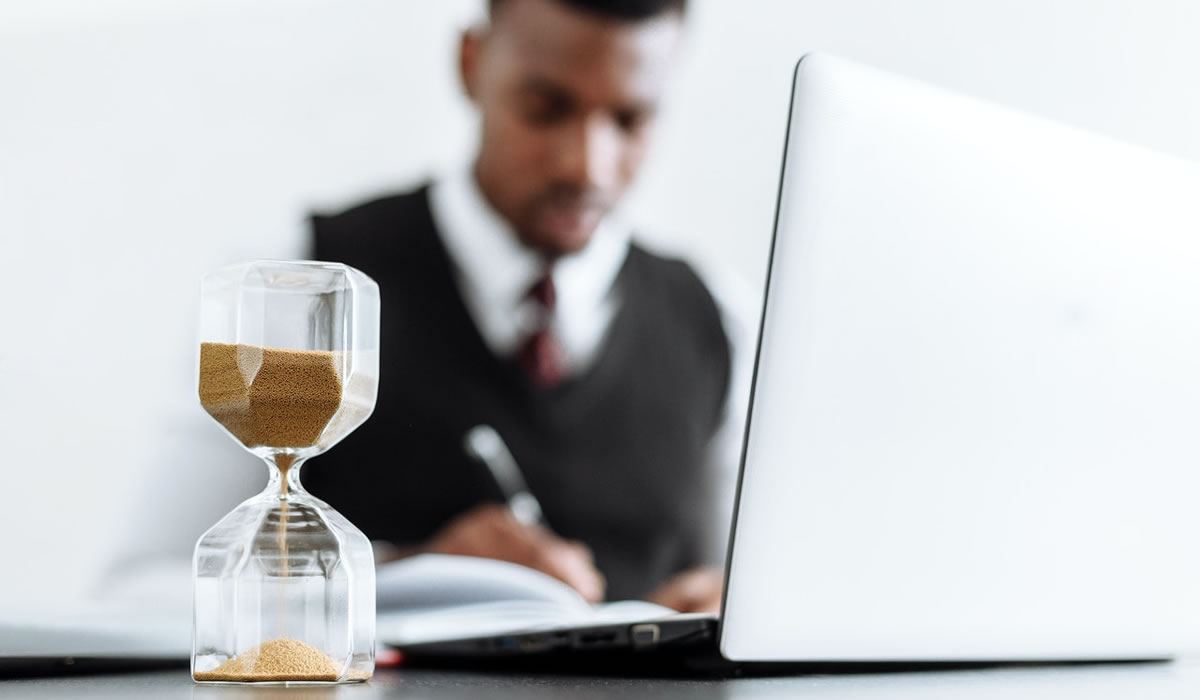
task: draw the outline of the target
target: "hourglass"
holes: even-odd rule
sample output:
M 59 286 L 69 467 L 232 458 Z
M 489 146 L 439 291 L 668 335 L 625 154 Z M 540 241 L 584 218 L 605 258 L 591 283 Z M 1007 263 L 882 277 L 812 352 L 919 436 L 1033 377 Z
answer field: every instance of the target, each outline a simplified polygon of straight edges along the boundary
M 233 438 L 266 462 L 269 475 L 267 489 L 239 505 L 199 538 L 194 555 L 194 626 L 192 668 L 194 681 L 222 683 L 338 683 L 368 680 L 374 669 L 375 623 L 374 563 L 370 541 L 349 521 L 302 488 L 299 475 L 304 461 L 329 449 L 367 419 L 375 405 L 378 371 L 379 288 L 367 275 L 345 265 L 320 262 L 260 261 L 217 270 L 203 278 L 198 382 L 201 405 Z

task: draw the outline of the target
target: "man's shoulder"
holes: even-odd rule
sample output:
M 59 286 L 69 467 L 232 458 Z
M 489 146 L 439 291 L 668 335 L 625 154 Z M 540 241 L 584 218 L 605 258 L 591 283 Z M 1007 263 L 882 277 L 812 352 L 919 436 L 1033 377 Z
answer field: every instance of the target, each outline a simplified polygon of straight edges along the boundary
M 633 241 L 630 246 L 629 258 L 622 274 L 631 284 L 626 288 L 638 294 L 641 300 L 655 299 L 675 317 L 701 322 L 699 327 L 712 328 L 712 318 L 717 318 L 726 338 L 741 352 L 749 352 L 755 343 L 761 299 L 743 280 L 718 263 L 697 265 L 682 258 L 654 252 Z
M 698 296 L 710 302 L 714 301 L 712 295 L 701 276 L 690 263 L 682 258 L 650 250 L 638 242 L 634 241 L 630 243 L 625 273 L 633 283 L 652 287 L 660 293 L 677 294 L 689 296 Z
M 332 212 L 317 211 L 310 216 L 316 229 L 328 228 L 351 232 L 356 231 L 369 230 L 381 223 L 385 224 L 412 218 L 418 215 L 427 214 L 429 209 L 428 196 L 429 185 L 427 183 L 408 191 L 378 196 L 341 210 Z
M 428 198 L 429 184 L 424 184 L 412 190 L 375 197 L 341 210 L 330 212 L 318 211 L 311 214 L 309 220 L 312 233 L 315 258 L 347 261 L 352 257 L 357 264 L 363 258 L 391 245 L 401 233 L 410 241 L 413 230 L 433 227 Z
M 705 279 L 691 263 L 680 257 L 653 251 L 636 242 L 631 242 L 626 263 L 617 282 L 632 297 L 640 300 L 639 304 L 655 307 L 657 313 L 671 319 L 672 325 L 689 328 L 703 336 L 726 338 L 721 302 Z

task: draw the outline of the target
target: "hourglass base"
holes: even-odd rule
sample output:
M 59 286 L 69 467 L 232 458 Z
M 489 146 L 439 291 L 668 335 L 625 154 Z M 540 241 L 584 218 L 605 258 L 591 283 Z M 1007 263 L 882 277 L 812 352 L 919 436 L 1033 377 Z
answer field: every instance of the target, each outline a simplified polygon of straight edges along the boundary
M 329 658 L 315 648 L 293 640 L 274 640 L 261 645 L 261 653 L 257 648 L 232 659 L 219 654 L 199 654 L 194 661 L 194 668 L 208 668 L 208 671 L 193 671 L 193 681 L 203 684 L 232 685 L 304 685 L 309 686 L 332 685 L 365 682 L 373 676 L 373 659 L 368 655 L 360 654 L 346 667 Z M 302 651 L 282 649 L 283 645 L 306 648 Z
M 305 681 L 287 680 L 283 681 L 261 680 L 255 680 L 233 681 L 227 680 L 213 681 L 194 678 L 194 683 L 198 685 L 215 686 L 253 686 L 276 687 L 323 687 L 364 683 L 371 679 L 368 674 L 360 678 L 348 678 L 344 680 L 330 681 Z
M 354 684 L 367 682 L 372 676 L 372 672 L 364 670 L 356 673 L 347 674 L 346 677 L 333 680 L 316 679 L 304 680 L 289 679 L 281 680 L 253 677 L 248 677 L 239 679 L 225 678 L 214 679 L 212 675 L 203 673 L 193 674 L 193 679 L 196 684 L 222 686 L 242 686 L 247 685 L 281 687 L 313 687 Z
M 286 492 L 274 475 L 265 491 L 241 504 L 200 538 L 194 557 L 194 640 L 191 672 L 196 683 L 319 685 L 360 682 L 370 679 L 374 666 L 374 563 L 370 541 L 340 514 L 303 490 L 293 474 Z
M 205 678 L 194 676 L 193 679 L 196 684 L 203 685 L 228 686 L 242 686 L 246 685 L 280 687 L 314 687 L 355 684 L 367 682 L 372 676 L 365 672 L 359 677 L 348 676 L 347 678 L 332 681 L 316 680 L 264 680 L 260 679 L 234 680 L 209 680 Z

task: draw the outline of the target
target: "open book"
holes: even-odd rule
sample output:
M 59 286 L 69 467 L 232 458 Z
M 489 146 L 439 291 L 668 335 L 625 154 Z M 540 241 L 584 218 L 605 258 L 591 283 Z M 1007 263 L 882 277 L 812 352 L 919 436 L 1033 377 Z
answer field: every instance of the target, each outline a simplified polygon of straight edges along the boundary
M 569 625 L 638 622 L 676 614 L 672 609 L 642 601 L 625 601 L 591 605 L 566 584 L 545 574 L 516 564 L 483 558 L 432 554 L 423 554 L 377 567 L 377 635 L 380 642 L 399 646 L 426 642 L 539 630 Z
M 426 554 L 377 566 L 377 637 L 379 642 L 399 645 L 543 629 L 556 626 L 614 622 L 634 622 L 675 614 L 671 609 L 637 600 L 592 606 L 566 584 L 532 569 L 506 562 L 472 557 Z M 191 650 L 191 563 L 182 559 L 138 567 L 107 604 L 71 605 L 60 603 L 53 609 L 42 609 L 26 604 L 0 604 L 0 660 L 39 657 L 188 658 Z

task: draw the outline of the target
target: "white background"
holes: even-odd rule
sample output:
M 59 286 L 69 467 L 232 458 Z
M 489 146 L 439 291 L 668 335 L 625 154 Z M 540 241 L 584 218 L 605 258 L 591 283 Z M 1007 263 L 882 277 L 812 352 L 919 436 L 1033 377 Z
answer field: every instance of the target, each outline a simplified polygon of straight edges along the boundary
M 398 0 L 9 0 L 0 6 L 0 437 L 0 530 L 3 534 L 0 605 L 87 595 L 122 556 L 188 551 L 202 529 L 260 486 L 264 473 L 203 415 L 194 396 L 195 318 L 198 279 L 208 269 L 247 258 L 304 256 L 304 213 L 409 184 L 466 156 L 472 147 L 472 116 L 455 83 L 453 53 L 458 30 L 482 15 L 480 0 L 425 2 Z M 630 209 L 652 242 L 737 277 L 751 298 L 761 284 L 774 207 L 792 66 L 801 53 L 819 48 L 1191 159 L 1200 158 L 1200 4 L 1192 0 L 746 0 L 693 0 L 687 48 L 661 129 L 660 142 Z

